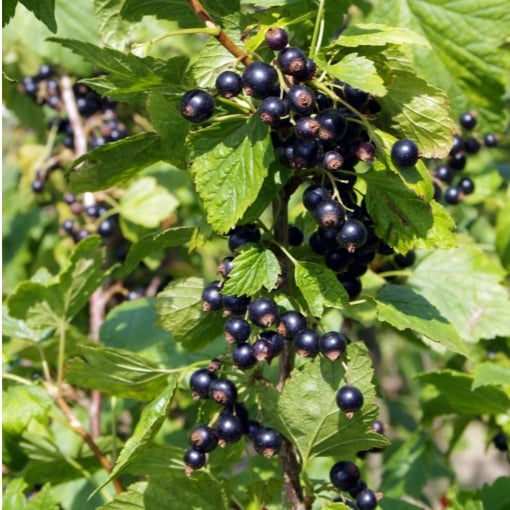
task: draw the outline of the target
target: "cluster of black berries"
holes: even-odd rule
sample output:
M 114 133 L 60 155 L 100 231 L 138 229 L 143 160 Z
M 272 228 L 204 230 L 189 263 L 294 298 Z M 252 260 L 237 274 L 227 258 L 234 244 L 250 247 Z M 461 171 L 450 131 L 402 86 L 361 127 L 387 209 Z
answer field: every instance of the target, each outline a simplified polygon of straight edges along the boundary
M 467 158 L 471 155 L 477 154 L 482 147 L 490 148 L 496 146 L 498 142 L 498 137 L 494 134 L 487 134 L 482 137 L 478 134 L 474 132 L 477 122 L 477 118 L 475 112 L 467 112 L 460 115 L 459 119 L 459 123 L 461 134 L 456 134 L 450 151 L 447 159 L 437 164 L 433 171 L 435 189 L 435 197 L 438 201 L 442 197 L 447 204 L 456 205 L 462 201 L 466 195 L 473 193 L 475 186 L 473 181 L 470 177 L 461 175 L 466 166 Z
M 41 66 L 36 76 L 27 76 L 22 79 L 19 89 L 40 105 L 46 105 L 56 111 L 56 115 L 49 121 L 49 127 L 56 127 L 57 133 L 57 144 L 50 159 L 50 164 L 36 172 L 36 178 L 32 184 L 32 188 L 35 193 L 41 193 L 50 171 L 60 168 L 62 163 L 59 157 L 59 149 L 63 146 L 74 150 L 75 144 L 73 128 L 69 120 L 62 96 L 60 77 L 55 69 L 46 64 Z M 82 120 L 88 148 L 92 149 L 109 142 L 120 140 L 129 134 L 126 125 L 118 120 L 116 111 L 117 103 L 107 98 L 103 98 L 86 85 L 76 82 L 72 87 L 75 103 Z
M 341 496 L 340 501 L 351 508 L 359 510 L 374 510 L 378 505 L 378 495 L 368 488 L 366 482 L 361 479 L 360 471 L 357 465 L 350 461 L 344 460 L 334 464 L 330 471 L 330 481 L 339 490 L 348 494 L 355 501 Z

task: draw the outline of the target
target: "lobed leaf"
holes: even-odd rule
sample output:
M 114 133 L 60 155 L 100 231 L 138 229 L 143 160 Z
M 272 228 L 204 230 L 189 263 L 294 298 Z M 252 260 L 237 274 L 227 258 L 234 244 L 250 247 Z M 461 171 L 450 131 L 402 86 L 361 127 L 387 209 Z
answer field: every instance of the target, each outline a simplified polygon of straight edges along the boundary
M 510 387 L 510 362 L 505 359 L 495 362 L 485 362 L 476 364 L 473 370 L 474 380 L 473 378 L 472 389 L 474 390 L 482 386 L 505 386 Z

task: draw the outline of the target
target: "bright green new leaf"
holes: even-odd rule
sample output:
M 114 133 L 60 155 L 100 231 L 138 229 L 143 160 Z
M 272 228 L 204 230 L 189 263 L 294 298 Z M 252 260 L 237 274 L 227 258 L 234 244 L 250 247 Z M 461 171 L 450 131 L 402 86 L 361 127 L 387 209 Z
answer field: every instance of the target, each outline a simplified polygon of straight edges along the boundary
M 155 177 L 142 177 L 133 182 L 123 195 L 119 203 L 119 211 L 120 215 L 129 221 L 138 225 L 148 228 L 155 228 L 159 226 L 161 221 L 169 217 L 174 212 L 178 205 L 178 200 L 165 187 L 158 185 Z
M 325 308 L 333 308 L 342 309 L 348 304 L 349 300 L 347 292 L 331 270 L 324 266 L 313 262 L 296 262 L 295 267 L 295 278 L 296 284 L 306 301 L 311 312 L 314 316 L 321 317 Z
M 127 490 L 119 494 L 111 501 L 98 508 L 98 510 L 146 510 L 147 508 L 144 502 L 144 493 L 147 487 L 147 482 L 138 482 L 130 485 Z
M 474 390 L 480 387 L 489 385 L 510 387 L 510 363 L 506 360 L 500 360 L 497 362 L 485 362 L 476 364 L 473 370 L 474 380 L 473 378 L 472 389 Z
M 251 204 L 255 201 L 267 175 L 269 166 L 274 159 L 274 155 L 267 126 L 263 124 L 257 116 L 253 116 L 234 131 L 228 134 L 212 149 L 199 155 L 192 163 L 191 168 L 194 175 L 196 187 L 204 206 L 209 222 L 217 232 L 224 233 L 234 226 Z
M 45 484 L 28 499 L 26 492 L 28 485 L 23 478 L 15 478 L 6 484 L 2 499 L 2 506 L 3 510 L 56 510 L 61 508 L 55 498 L 54 490 L 50 484 Z
M 463 245 L 455 249 L 432 252 L 422 259 L 408 279 L 408 284 L 438 309 L 441 313 L 455 328 L 464 341 L 475 342 L 484 338 L 488 339 L 500 336 L 504 337 L 510 335 L 510 302 L 507 289 L 501 283 L 504 276 L 504 270 L 477 247 L 468 245 Z
M 221 316 L 221 312 L 203 312 L 202 307 L 202 301 L 201 297 L 204 287 L 203 279 L 192 277 L 172 281 L 162 292 L 158 293 L 156 301 L 156 313 L 157 317 L 156 324 L 166 330 L 170 331 L 175 341 L 181 343 L 189 351 L 195 351 L 210 343 L 216 338 L 223 333 L 223 325 L 224 321 Z
M 94 0 L 94 13 L 97 20 L 99 31 L 102 37 L 102 40 L 105 45 L 115 49 L 121 50 L 125 49 L 126 43 L 126 33 L 129 28 L 129 23 L 122 19 L 120 15 L 120 10 L 125 0 Z
M 253 246 L 243 250 L 235 257 L 232 270 L 221 291 L 228 295 L 246 295 L 251 296 L 255 294 L 263 288 L 269 291 L 273 290 L 277 283 L 278 278 L 281 273 L 281 267 L 274 253 L 270 250 L 264 249 L 260 246 Z

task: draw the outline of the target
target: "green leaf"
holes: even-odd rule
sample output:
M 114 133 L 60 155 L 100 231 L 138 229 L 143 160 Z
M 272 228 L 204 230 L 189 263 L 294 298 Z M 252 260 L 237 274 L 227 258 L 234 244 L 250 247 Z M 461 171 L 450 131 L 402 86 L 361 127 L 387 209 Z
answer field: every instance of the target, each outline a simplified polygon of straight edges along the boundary
M 23 320 L 31 328 L 38 330 L 56 327 L 64 321 L 69 321 L 87 304 L 90 297 L 108 276 L 109 272 L 103 270 L 104 249 L 101 245 L 102 241 L 98 236 L 90 236 L 78 244 L 73 252 L 67 265 L 59 274 L 46 284 L 29 281 L 22 282 L 8 298 L 7 303 L 10 315 L 14 318 Z
M 499 510 L 504 510 L 510 506 L 510 495 L 508 489 L 508 485 L 510 482 L 510 477 L 506 476 L 501 476 L 490 485 L 485 484 L 480 491 L 480 496 L 484 506 L 484 509 Z
M 376 171 L 372 170 L 360 176 L 367 182 L 366 204 L 369 214 L 375 221 L 375 230 L 378 235 L 399 252 L 405 253 L 414 248 L 432 248 L 437 247 L 446 248 L 455 245 L 455 239 L 452 233 L 454 226 L 453 220 L 437 202 L 433 201 L 428 203 L 407 187 L 398 175 L 389 171 Z
M 315 316 L 321 317 L 325 308 L 334 308 L 341 309 L 345 307 L 349 301 L 348 294 L 331 270 L 320 264 L 309 262 L 295 262 L 295 278 L 296 284 L 306 301 L 311 313 Z
M 375 393 L 372 381 L 373 372 L 364 342 L 355 342 L 348 346 L 346 356 L 350 376 L 346 377 L 344 365 L 339 362 L 332 362 L 324 357 L 308 363 L 300 370 L 295 369 L 287 381 L 281 394 L 277 391 L 266 386 L 260 386 L 258 390 L 264 415 L 269 417 L 274 427 L 287 437 L 298 450 L 304 465 L 312 458 L 318 456 L 334 456 L 338 458 L 345 458 L 359 451 L 386 445 L 388 440 L 370 430 L 370 424 L 375 420 L 378 410 L 374 402 Z M 337 407 L 336 394 L 339 388 L 348 383 L 362 390 L 364 397 L 363 407 L 350 419 Z M 296 413 L 296 402 L 306 402 L 306 406 L 301 406 Z
M 400 500 L 384 496 L 379 503 L 382 510 L 420 510 L 424 507 L 420 506 L 417 506 L 404 500 Z
M 118 141 L 105 144 L 91 151 L 74 161 L 68 174 L 71 189 L 75 192 L 95 191 L 121 185 L 126 183 L 145 168 L 165 158 L 161 146 L 159 134 L 147 132 L 128 137 Z
M 223 139 L 212 149 L 199 155 L 192 163 L 191 169 L 193 173 L 197 190 L 203 202 L 209 222 L 217 232 L 224 233 L 234 226 L 251 204 L 255 201 L 267 175 L 269 166 L 273 160 L 274 156 L 267 126 L 263 124 L 257 116 L 253 116 L 232 133 L 224 135 Z
M 504 268 L 510 272 L 510 202 L 506 202 L 506 203 L 499 212 L 496 224 L 495 241 L 497 253 Z
M 409 287 L 401 285 L 386 285 L 378 292 L 375 302 L 377 307 L 378 319 L 386 322 L 400 330 L 410 329 L 416 333 L 427 337 L 440 343 L 452 351 L 466 355 L 467 351 L 459 335 L 455 329 L 433 304 L 421 295 Z
M 333 77 L 345 82 L 352 86 L 363 90 L 377 96 L 384 96 L 387 91 L 382 78 L 379 75 L 373 62 L 367 58 L 356 53 L 350 53 L 344 57 L 337 63 L 325 66 L 324 70 Z
M 54 498 L 53 490 L 50 484 L 45 484 L 35 493 L 28 499 L 25 492 L 29 485 L 21 478 L 13 478 L 6 485 L 2 500 L 2 508 L 5 510 L 56 510 L 61 507 Z
M 95 346 L 79 346 L 72 354 L 66 365 L 65 378 L 69 383 L 86 388 L 93 389 L 115 396 L 143 400 L 154 398 L 167 384 L 168 373 L 143 357 L 128 350 Z
M 408 280 L 408 284 L 435 306 L 454 327 L 465 341 L 474 342 L 484 338 L 504 337 L 510 335 L 510 302 L 507 289 L 500 284 L 505 274 L 502 268 L 475 246 L 463 245 L 456 249 L 436 251 L 429 254 L 421 260 Z
M 14 15 L 18 1 L 19 0 L 4 0 L 2 3 L 2 27 L 5 27 Z
M 119 212 L 121 216 L 135 224 L 148 228 L 157 228 L 163 220 L 167 218 L 174 212 L 178 205 L 178 200 L 165 188 L 157 184 L 157 180 L 153 177 L 142 177 L 133 182 L 123 195 L 119 203 Z
M 192 277 L 184 279 L 177 279 L 173 281 L 161 292 L 157 295 L 156 306 L 156 325 L 171 332 L 175 341 L 183 344 L 186 350 L 193 352 L 207 345 L 223 333 L 223 320 L 220 312 L 203 312 L 201 296 L 204 288 L 204 283 L 202 279 Z
M 167 418 L 177 385 L 178 376 L 169 376 L 167 388 L 148 405 L 143 410 L 132 436 L 128 439 L 120 453 L 115 465 L 109 476 L 109 480 L 113 479 L 129 465 L 143 455 L 144 451 L 151 445 L 152 441 L 160 429 Z
M 122 0 L 94 0 L 94 12 L 98 25 L 98 29 L 101 35 L 104 44 L 119 50 L 123 50 L 126 45 L 126 34 L 129 29 L 129 23 L 122 19 L 120 15 L 120 11 L 124 1 Z
M 235 258 L 233 262 L 233 267 L 221 291 L 228 295 L 246 295 L 251 296 L 255 294 L 264 287 L 269 291 L 273 290 L 277 283 L 278 278 L 281 273 L 281 268 L 277 258 L 271 250 L 265 249 L 261 246 L 252 246 L 247 249 L 242 250 Z
M 46 25 L 51 32 L 56 33 L 57 29 L 57 23 L 55 17 L 55 0 L 19 0 L 28 10 L 32 11 L 35 16 Z
M 152 253 L 161 250 L 165 248 L 183 246 L 191 240 L 195 231 L 194 227 L 175 227 L 158 232 L 154 234 L 148 234 L 132 245 L 131 246 L 124 264 L 124 270 L 127 275 L 135 269 L 139 262 Z
M 473 372 L 474 378 L 472 388 L 474 390 L 482 386 L 510 386 L 510 363 L 506 360 L 501 360 L 497 362 L 487 362 L 479 363 L 474 367 Z
M 419 73 L 427 76 L 431 82 L 448 92 L 455 119 L 464 111 L 476 110 L 479 116 L 479 127 L 482 131 L 503 129 L 503 120 L 500 114 L 504 107 L 503 98 L 508 71 L 508 59 L 501 47 L 510 34 L 510 12 L 506 0 L 488 0 L 480 3 L 475 0 L 447 0 L 439 2 L 431 0 L 416 2 L 403 2 L 399 0 L 389 0 L 375 3 L 369 17 L 370 21 L 388 23 L 388 19 L 396 26 L 405 26 L 428 39 L 432 47 L 431 52 L 415 47 L 414 52 L 416 67 Z
M 116 495 L 114 499 L 106 504 L 98 508 L 98 510 L 146 510 L 146 506 L 144 500 L 144 493 L 147 487 L 147 482 L 137 482 L 129 486 L 126 491 Z

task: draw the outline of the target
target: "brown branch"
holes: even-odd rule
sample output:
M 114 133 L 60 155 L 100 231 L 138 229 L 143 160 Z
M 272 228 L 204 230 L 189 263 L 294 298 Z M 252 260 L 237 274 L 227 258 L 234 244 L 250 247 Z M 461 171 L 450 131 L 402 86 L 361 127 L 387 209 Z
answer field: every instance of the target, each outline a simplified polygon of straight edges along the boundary
M 64 105 L 73 133 L 75 158 L 78 158 L 87 152 L 87 141 L 83 125 L 74 94 L 71 79 L 67 76 L 63 76 L 60 81 L 61 94 Z
M 191 8 L 197 16 L 207 27 L 219 29 L 219 33 L 215 36 L 220 43 L 235 57 L 241 61 L 246 66 L 250 65 L 253 61 L 252 58 L 243 51 L 214 21 L 199 0 L 187 0 Z

